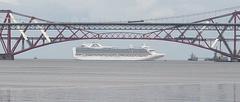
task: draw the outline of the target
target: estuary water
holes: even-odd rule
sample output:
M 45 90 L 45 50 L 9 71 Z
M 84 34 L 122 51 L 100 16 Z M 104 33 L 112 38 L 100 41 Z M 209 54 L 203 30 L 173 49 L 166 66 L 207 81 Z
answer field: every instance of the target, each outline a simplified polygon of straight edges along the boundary
M 240 102 L 240 63 L 236 62 L 210 62 L 200 61 L 196 62 L 182 61 L 91 61 L 69 60 L 16 60 L 12 61 L 0 61 L 0 102 Z

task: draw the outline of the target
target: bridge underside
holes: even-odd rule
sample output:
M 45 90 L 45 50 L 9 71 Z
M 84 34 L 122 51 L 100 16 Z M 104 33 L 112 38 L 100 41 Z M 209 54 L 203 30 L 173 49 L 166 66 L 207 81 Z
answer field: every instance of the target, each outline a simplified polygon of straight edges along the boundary
M 0 24 L 0 41 L 2 48 L 3 52 L 0 56 L 0 59 L 13 60 L 15 55 L 34 49 L 40 47 L 52 44 L 63 42 L 76 40 L 95 39 L 121 39 L 144 40 L 160 40 L 174 42 L 191 45 L 213 51 L 222 55 L 229 57 L 233 61 L 238 61 L 240 58 L 240 43 L 240 12 L 238 11 L 201 20 L 193 22 L 187 23 L 57 23 L 26 15 L 10 11 L 11 10 L 3 11 L 0 10 L 0 14 L 2 14 L 4 18 Z M 16 17 L 19 17 L 19 19 L 25 19 L 27 23 L 18 23 Z

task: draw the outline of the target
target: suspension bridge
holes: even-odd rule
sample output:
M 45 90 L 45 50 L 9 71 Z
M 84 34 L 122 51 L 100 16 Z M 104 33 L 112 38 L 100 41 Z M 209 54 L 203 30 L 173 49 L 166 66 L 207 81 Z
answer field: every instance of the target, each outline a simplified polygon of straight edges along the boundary
M 153 23 L 145 22 L 142 20 L 138 21 L 124 22 L 61 22 L 54 22 L 32 16 L 27 15 L 9 10 L 0 10 L 0 34 L 1 50 L 0 59 L 4 59 L 13 60 L 14 56 L 30 50 L 51 44 L 59 43 L 63 42 L 76 40 L 95 39 L 121 39 L 144 40 L 158 40 L 174 42 L 193 46 L 198 47 L 212 51 L 228 57 L 233 61 L 236 61 L 240 59 L 240 48 L 239 43 L 240 39 L 240 11 L 235 11 L 195 21 L 188 23 Z M 21 19 L 21 22 L 18 20 Z

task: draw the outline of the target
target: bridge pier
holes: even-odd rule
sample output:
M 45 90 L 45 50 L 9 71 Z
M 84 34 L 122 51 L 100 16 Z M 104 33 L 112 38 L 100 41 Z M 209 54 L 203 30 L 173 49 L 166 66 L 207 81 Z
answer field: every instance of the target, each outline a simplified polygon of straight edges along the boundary
M 231 58 L 231 62 L 240 62 L 240 59 L 235 58 Z
M 233 62 L 240 62 L 240 59 L 238 57 L 232 56 L 231 58 L 230 56 L 230 61 Z
M 0 60 L 14 60 L 14 55 L 10 54 L 0 54 Z

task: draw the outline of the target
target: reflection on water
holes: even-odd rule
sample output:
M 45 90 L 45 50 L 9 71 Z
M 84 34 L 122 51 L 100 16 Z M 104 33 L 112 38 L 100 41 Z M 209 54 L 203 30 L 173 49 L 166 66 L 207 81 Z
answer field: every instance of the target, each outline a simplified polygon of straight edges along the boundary
M 191 85 L 171 85 L 139 86 L 119 87 L 97 88 L 75 88 L 43 89 L 1 89 L 0 94 L 0 102 L 236 102 L 240 101 L 240 84 L 193 84 Z

